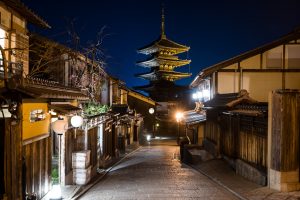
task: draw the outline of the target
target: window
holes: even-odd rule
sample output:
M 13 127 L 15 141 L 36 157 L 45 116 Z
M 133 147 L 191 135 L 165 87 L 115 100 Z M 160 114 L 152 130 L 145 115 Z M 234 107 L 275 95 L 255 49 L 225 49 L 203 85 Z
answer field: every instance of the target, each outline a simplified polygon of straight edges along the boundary
M 281 46 L 274 48 L 266 52 L 267 59 L 266 60 L 266 67 L 269 68 L 282 68 L 282 61 L 283 47 Z
M 32 110 L 30 113 L 30 122 L 35 122 L 45 120 L 46 116 L 44 111 L 41 109 L 35 109 L 37 110 Z
M 286 48 L 286 54 L 287 64 L 286 62 L 287 68 L 292 69 L 300 69 L 300 45 L 299 45 L 293 44 L 295 45 L 287 45 Z

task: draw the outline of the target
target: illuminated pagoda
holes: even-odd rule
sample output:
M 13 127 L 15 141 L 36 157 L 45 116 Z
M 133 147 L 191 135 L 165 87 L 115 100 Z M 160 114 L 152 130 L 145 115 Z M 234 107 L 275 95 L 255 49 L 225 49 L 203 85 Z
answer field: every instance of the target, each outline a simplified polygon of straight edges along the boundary
M 174 81 L 181 79 L 186 78 L 191 76 L 191 73 L 184 73 L 176 71 L 174 69 L 188 64 L 192 61 L 190 60 L 182 60 L 176 55 L 182 53 L 189 51 L 190 47 L 183 45 L 177 43 L 167 38 L 165 32 L 165 25 L 164 10 L 162 10 L 161 33 L 160 37 L 155 41 L 148 45 L 138 50 L 138 52 L 146 55 L 150 55 L 148 59 L 144 61 L 137 62 L 137 65 L 147 68 L 149 68 L 150 71 L 146 73 L 136 74 L 137 76 L 150 81 L 149 85 L 133 87 L 137 90 L 141 90 L 148 93 L 150 97 L 154 100 L 158 102 L 175 101 L 179 100 L 179 94 L 188 88 L 185 86 L 176 85 Z

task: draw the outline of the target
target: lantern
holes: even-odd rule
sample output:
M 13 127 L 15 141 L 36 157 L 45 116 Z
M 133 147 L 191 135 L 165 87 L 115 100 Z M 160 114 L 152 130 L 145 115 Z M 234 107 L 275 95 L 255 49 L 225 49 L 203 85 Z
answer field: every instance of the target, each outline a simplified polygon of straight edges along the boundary
M 149 111 L 150 114 L 153 114 L 154 112 L 154 108 L 150 108 Z
M 58 120 L 52 123 L 52 127 L 53 131 L 57 133 L 58 134 L 63 134 L 67 131 L 68 127 L 68 125 L 67 121 L 65 121 L 61 119 Z
M 75 115 L 77 116 L 73 116 L 71 119 L 71 125 L 76 128 L 80 127 L 81 125 L 82 127 L 83 122 L 83 118 L 81 116 Z

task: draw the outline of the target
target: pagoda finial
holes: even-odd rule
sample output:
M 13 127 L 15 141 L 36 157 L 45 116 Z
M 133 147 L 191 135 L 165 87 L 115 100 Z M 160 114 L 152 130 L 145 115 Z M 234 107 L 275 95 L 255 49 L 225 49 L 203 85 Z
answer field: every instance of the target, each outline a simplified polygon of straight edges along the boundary
M 162 13 L 160 14 L 162 14 L 161 18 L 162 16 L 161 23 L 161 38 L 166 38 L 165 31 L 165 24 L 164 9 L 164 5 L 162 2 Z

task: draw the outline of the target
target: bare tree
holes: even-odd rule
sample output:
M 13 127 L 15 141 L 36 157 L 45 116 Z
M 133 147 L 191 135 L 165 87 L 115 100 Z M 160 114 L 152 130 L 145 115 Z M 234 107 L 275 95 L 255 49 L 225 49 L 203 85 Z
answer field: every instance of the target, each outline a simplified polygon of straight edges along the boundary
M 105 63 L 104 60 L 104 54 L 102 49 L 103 39 L 109 35 L 104 35 L 105 26 L 97 33 L 96 40 L 84 46 L 80 45 L 80 37 L 75 31 L 73 23 L 67 32 L 69 36 L 70 40 L 73 45 L 68 45 L 75 47 L 72 49 L 43 37 L 35 35 L 31 35 L 30 50 L 30 70 L 28 77 L 34 78 L 34 77 L 51 79 L 60 82 L 60 76 L 65 73 L 64 71 L 65 62 L 68 62 L 70 67 L 68 83 L 70 86 L 79 88 L 87 93 L 92 101 L 99 101 L 101 88 L 103 83 L 103 79 L 105 75 L 104 68 Z

